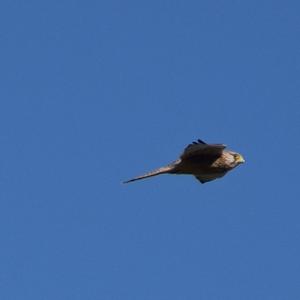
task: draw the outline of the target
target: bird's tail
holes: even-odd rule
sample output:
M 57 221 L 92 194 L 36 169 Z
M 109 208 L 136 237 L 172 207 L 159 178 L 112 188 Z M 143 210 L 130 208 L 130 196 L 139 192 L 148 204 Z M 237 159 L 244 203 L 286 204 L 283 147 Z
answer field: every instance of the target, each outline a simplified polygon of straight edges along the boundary
M 154 170 L 143 175 L 139 176 L 136 177 L 129 180 L 123 182 L 123 183 L 127 183 L 143 179 L 150 177 L 155 176 L 162 174 L 171 173 L 171 172 L 174 168 L 174 166 L 172 165 L 168 165 Z

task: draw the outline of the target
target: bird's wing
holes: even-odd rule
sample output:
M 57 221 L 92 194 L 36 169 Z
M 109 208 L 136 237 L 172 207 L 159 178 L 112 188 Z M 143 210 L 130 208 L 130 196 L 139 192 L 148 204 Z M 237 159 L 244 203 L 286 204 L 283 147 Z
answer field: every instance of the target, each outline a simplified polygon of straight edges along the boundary
M 203 184 L 210 181 L 217 179 L 216 177 L 213 178 L 205 176 L 195 176 L 195 178 L 201 182 Z
M 180 157 L 181 159 L 185 159 L 197 156 L 207 156 L 211 155 L 212 156 L 218 156 L 222 154 L 222 152 L 226 147 L 226 145 L 222 144 L 207 144 L 200 140 L 198 140 L 198 141 L 188 145 L 184 150 Z
M 227 173 L 225 172 L 221 172 L 223 173 L 215 174 L 207 174 L 195 175 L 195 178 L 201 182 L 202 184 L 222 177 Z

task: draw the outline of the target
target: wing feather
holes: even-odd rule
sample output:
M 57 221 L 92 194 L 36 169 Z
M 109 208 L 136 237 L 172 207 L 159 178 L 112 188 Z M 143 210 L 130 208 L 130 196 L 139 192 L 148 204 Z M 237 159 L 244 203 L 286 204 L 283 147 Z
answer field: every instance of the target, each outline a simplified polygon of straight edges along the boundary
M 199 142 L 194 142 L 186 147 L 180 157 L 181 159 L 185 159 L 197 156 L 210 156 L 208 155 L 215 156 L 219 156 L 223 153 L 222 152 L 226 147 L 226 145 L 222 144 L 207 144 L 200 140 L 197 141 Z
M 204 176 L 195 176 L 195 178 L 201 182 L 203 184 L 210 181 L 217 179 L 218 178 L 211 178 Z

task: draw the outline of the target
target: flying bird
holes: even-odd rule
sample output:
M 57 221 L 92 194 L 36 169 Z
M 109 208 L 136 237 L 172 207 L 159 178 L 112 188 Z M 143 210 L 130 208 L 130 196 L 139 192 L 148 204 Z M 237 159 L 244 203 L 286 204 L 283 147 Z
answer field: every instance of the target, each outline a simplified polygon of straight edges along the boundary
M 225 149 L 227 145 L 221 144 L 208 144 L 199 139 L 186 147 L 183 152 L 177 160 L 165 166 L 159 168 L 140 176 L 136 177 L 124 182 L 127 183 L 162 174 L 186 174 L 195 176 L 202 184 L 222 177 L 229 171 L 241 164 L 245 162 L 245 161 L 241 154 L 231 151 Z

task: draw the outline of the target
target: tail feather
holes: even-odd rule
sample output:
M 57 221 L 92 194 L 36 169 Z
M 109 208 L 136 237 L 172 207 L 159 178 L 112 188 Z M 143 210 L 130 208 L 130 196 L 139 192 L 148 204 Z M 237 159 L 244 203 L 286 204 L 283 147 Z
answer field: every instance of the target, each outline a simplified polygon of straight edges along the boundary
M 123 182 L 124 184 L 127 183 L 143 179 L 150 177 L 156 176 L 162 174 L 170 173 L 170 171 L 172 171 L 174 167 L 172 165 L 168 165 L 154 170 L 143 175 L 139 176 L 136 177 L 129 180 Z

